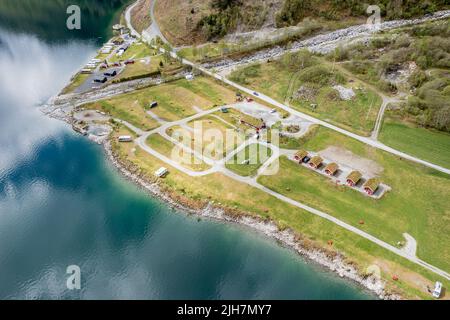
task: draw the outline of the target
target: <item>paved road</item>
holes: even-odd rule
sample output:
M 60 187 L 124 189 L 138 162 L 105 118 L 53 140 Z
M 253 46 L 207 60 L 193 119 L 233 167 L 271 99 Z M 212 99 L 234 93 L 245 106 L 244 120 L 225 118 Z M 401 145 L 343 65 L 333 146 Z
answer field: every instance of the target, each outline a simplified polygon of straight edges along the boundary
M 301 203 L 271 190 L 257 182 L 256 178 L 242 177 L 227 169 L 223 166 L 223 162 L 219 163 L 213 161 L 213 167 L 206 171 L 198 172 L 187 169 L 176 162 L 160 154 L 146 145 L 145 141 L 149 135 L 156 132 L 161 134 L 173 142 L 179 144 L 166 134 L 166 129 L 174 125 L 185 124 L 192 120 L 220 109 L 208 110 L 188 118 L 171 123 L 165 124 L 159 128 L 144 134 L 136 140 L 137 144 L 146 151 L 184 173 L 194 177 L 212 173 L 219 172 L 239 182 L 245 183 L 271 195 L 280 200 L 295 206 L 334 223 L 384 248 L 449 280 L 450 280 L 450 274 L 410 254 L 409 250 L 405 250 L 399 249 L 361 230 L 338 219 L 324 212 Z M 363 137 L 293 109 L 265 95 L 246 88 L 185 59 L 183 59 L 183 63 L 191 66 L 249 95 L 256 96 L 267 103 L 274 105 L 290 113 L 355 139 L 373 147 L 377 148 L 401 157 L 445 173 L 450 175 L 450 170 L 409 155 L 394 149 L 370 138 Z M 200 158 L 205 160 L 207 164 L 214 160 L 209 161 L 200 154 Z M 171 52 L 171 55 L 176 58 L 177 56 L 175 52 Z M 152 17 L 153 23 L 157 21 Z M 271 156 L 271 161 L 275 158 Z M 191 149 L 184 146 L 183 148 Z
M 140 130 L 135 132 L 141 135 L 136 142 L 142 149 L 178 170 L 192 177 L 197 177 L 219 172 L 228 177 L 256 188 L 282 201 L 325 219 L 378 245 L 404 258 L 449 280 L 450 280 L 450 274 L 418 258 L 415 254 L 415 239 L 413 244 L 409 245 L 402 249 L 397 248 L 325 212 L 316 209 L 278 193 L 264 186 L 257 182 L 257 178 L 268 168 L 273 161 L 277 160 L 280 154 L 287 154 L 293 151 L 280 149 L 273 145 L 251 138 L 245 143 L 241 145 L 223 159 L 218 161 L 215 161 L 200 154 L 167 135 L 166 130 L 171 127 L 184 125 L 189 122 L 196 119 L 220 110 L 220 107 L 204 111 L 190 117 L 180 120 L 165 124 L 158 128 L 142 134 Z M 243 177 L 229 170 L 225 167 L 225 163 L 235 155 L 241 151 L 248 145 L 258 143 L 272 149 L 273 154 L 269 159 L 258 171 L 258 175 L 254 177 Z M 148 136 L 155 133 L 159 134 L 165 138 L 186 151 L 195 155 L 206 163 L 212 167 L 210 169 L 200 172 L 191 170 L 183 166 L 177 162 L 163 155 L 149 147 L 146 143 Z M 410 242 L 412 237 L 405 238 Z
M 125 14 L 125 18 L 127 25 L 127 26 L 130 31 L 130 33 L 131 35 L 137 37 L 135 38 L 139 38 L 142 36 L 139 34 L 140 33 L 136 31 L 131 23 L 131 12 L 139 2 L 140 1 L 137 1 L 131 5 L 126 9 Z

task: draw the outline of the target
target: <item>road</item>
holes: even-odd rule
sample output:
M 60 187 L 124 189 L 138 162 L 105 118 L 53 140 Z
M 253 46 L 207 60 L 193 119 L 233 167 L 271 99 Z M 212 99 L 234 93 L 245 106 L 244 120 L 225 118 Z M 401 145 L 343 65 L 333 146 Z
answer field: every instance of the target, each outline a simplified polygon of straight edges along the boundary
M 175 122 L 167 123 L 156 129 L 141 135 L 136 142 L 142 149 L 178 170 L 190 176 L 194 177 L 219 172 L 237 181 L 247 184 L 271 195 L 276 198 L 327 220 L 376 244 L 438 275 L 450 280 L 450 274 L 426 262 L 411 254 L 411 250 L 405 250 L 399 249 L 375 237 L 324 212 L 311 207 L 271 190 L 257 182 L 257 177 L 242 177 L 225 168 L 224 164 L 224 160 L 217 162 L 198 154 L 167 135 L 166 130 L 170 127 L 184 124 L 195 119 L 219 110 L 220 108 L 204 111 L 190 117 Z M 197 69 L 206 74 L 251 96 L 254 96 L 269 104 L 279 107 L 279 108 L 313 123 L 318 124 L 378 149 L 385 151 L 405 159 L 418 163 L 446 174 L 450 174 L 450 170 L 407 154 L 387 146 L 371 138 L 363 137 L 319 119 L 313 117 L 293 109 L 263 94 L 254 91 L 231 81 L 222 76 L 212 72 L 203 67 L 185 59 L 181 59 L 183 63 Z M 210 169 L 200 172 L 189 170 L 178 163 L 147 146 L 146 141 L 148 137 L 154 133 L 159 133 L 165 138 L 171 141 L 185 150 L 190 151 L 208 164 L 213 165 Z M 385 109 L 388 104 L 388 100 L 383 100 L 384 108 L 380 109 L 379 118 L 381 119 Z M 178 58 L 176 52 L 169 53 L 175 58 Z M 152 17 L 153 24 L 157 23 L 153 15 Z M 275 149 L 276 154 L 280 154 L 280 150 Z M 239 150 L 234 150 L 231 156 L 235 154 Z M 276 157 L 270 157 L 272 161 Z M 128 18 L 127 23 L 131 25 Z M 263 165 L 267 168 L 267 163 Z
M 412 237 L 406 239 L 412 238 L 414 249 L 413 251 L 409 245 L 404 248 L 400 249 L 381 240 L 372 235 L 353 226 L 329 214 L 292 199 L 276 192 L 264 186 L 257 182 L 257 178 L 281 155 L 291 154 L 293 150 L 288 150 L 280 149 L 276 146 L 251 138 L 230 153 L 224 158 L 217 161 L 209 158 L 184 145 L 166 133 L 167 129 L 176 126 L 182 126 L 194 120 L 219 111 L 220 107 L 200 112 L 192 116 L 177 121 L 165 123 L 160 127 L 150 131 L 144 132 L 125 123 L 129 128 L 137 133 L 140 137 L 136 139 L 137 145 L 145 151 L 183 173 L 192 177 L 198 177 L 208 175 L 214 173 L 220 173 L 234 180 L 248 185 L 258 189 L 284 202 L 306 211 L 329 221 L 374 243 L 438 275 L 450 280 L 450 274 L 422 260 L 415 255 L 415 248 L 417 245 Z M 225 163 L 235 155 L 241 151 L 247 146 L 254 143 L 258 143 L 272 149 L 273 154 L 263 165 L 258 171 L 257 175 L 253 177 L 243 177 L 229 170 L 225 167 Z M 194 171 L 185 167 L 178 162 L 161 154 L 147 145 L 146 140 L 151 134 L 159 134 L 164 138 L 170 141 L 187 152 L 191 153 L 212 167 L 207 170 L 203 171 Z

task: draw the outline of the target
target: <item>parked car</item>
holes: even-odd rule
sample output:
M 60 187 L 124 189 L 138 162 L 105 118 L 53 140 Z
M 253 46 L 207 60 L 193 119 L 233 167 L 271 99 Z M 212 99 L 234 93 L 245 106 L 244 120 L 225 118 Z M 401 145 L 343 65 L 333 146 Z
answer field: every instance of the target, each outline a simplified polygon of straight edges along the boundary
M 131 60 L 127 60 L 123 63 L 126 65 L 133 64 L 136 62 L 134 60 L 130 59 Z
M 121 63 L 120 62 L 116 62 L 112 65 L 115 67 L 121 67 Z
M 110 77 L 115 77 L 117 75 L 117 71 L 115 70 L 111 72 L 105 72 L 104 75 Z
M 306 164 L 312 159 L 308 156 L 307 156 L 303 158 L 302 162 Z
M 259 96 L 259 93 L 255 92 L 252 93 L 256 96 Z

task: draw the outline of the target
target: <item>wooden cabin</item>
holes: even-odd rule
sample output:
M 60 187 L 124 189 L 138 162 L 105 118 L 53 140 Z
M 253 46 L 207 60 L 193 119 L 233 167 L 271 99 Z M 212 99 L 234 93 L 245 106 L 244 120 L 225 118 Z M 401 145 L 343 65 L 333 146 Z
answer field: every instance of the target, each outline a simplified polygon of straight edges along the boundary
M 332 176 L 338 171 L 339 167 L 337 163 L 331 163 L 327 165 L 325 169 L 325 173 L 331 176 Z
M 377 190 L 379 186 L 380 182 L 379 180 L 375 178 L 370 178 L 372 179 L 367 180 L 364 185 L 363 187 L 365 192 L 369 195 L 373 195 Z
M 301 162 L 308 156 L 308 152 L 304 150 L 300 150 L 294 155 L 294 159 L 300 162 Z
M 347 185 L 353 187 L 361 180 L 362 176 L 362 174 L 358 171 L 354 170 L 356 171 L 353 171 L 347 176 L 346 181 Z
M 310 161 L 309 163 L 310 167 L 315 168 L 313 169 L 318 169 L 322 163 L 323 161 L 323 159 L 319 156 L 314 156 Z

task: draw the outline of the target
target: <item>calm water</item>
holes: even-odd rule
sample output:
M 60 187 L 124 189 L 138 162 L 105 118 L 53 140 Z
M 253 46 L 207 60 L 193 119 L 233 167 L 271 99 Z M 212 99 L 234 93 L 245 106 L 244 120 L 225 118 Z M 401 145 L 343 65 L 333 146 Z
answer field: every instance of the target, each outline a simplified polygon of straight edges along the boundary
M 308 263 L 289 251 L 260 236 L 236 226 L 198 220 L 173 211 L 156 199 L 152 199 L 123 179 L 105 161 L 101 148 L 72 133 L 64 123 L 44 117 L 35 106 L 59 91 L 74 72 L 94 54 L 96 45 L 107 37 L 109 28 L 123 1 L 78 1 L 82 8 L 82 31 L 72 32 L 65 29 L 65 11 L 68 1 L 2 0 L 0 4 L 0 272 L 0 298 L 50 298 L 54 299 L 157 298 L 214 299 L 218 298 L 358 299 L 371 297 L 358 288 Z M 80 265 L 82 272 L 82 288 L 79 292 L 66 290 L 66 267 L 73 264 Z

